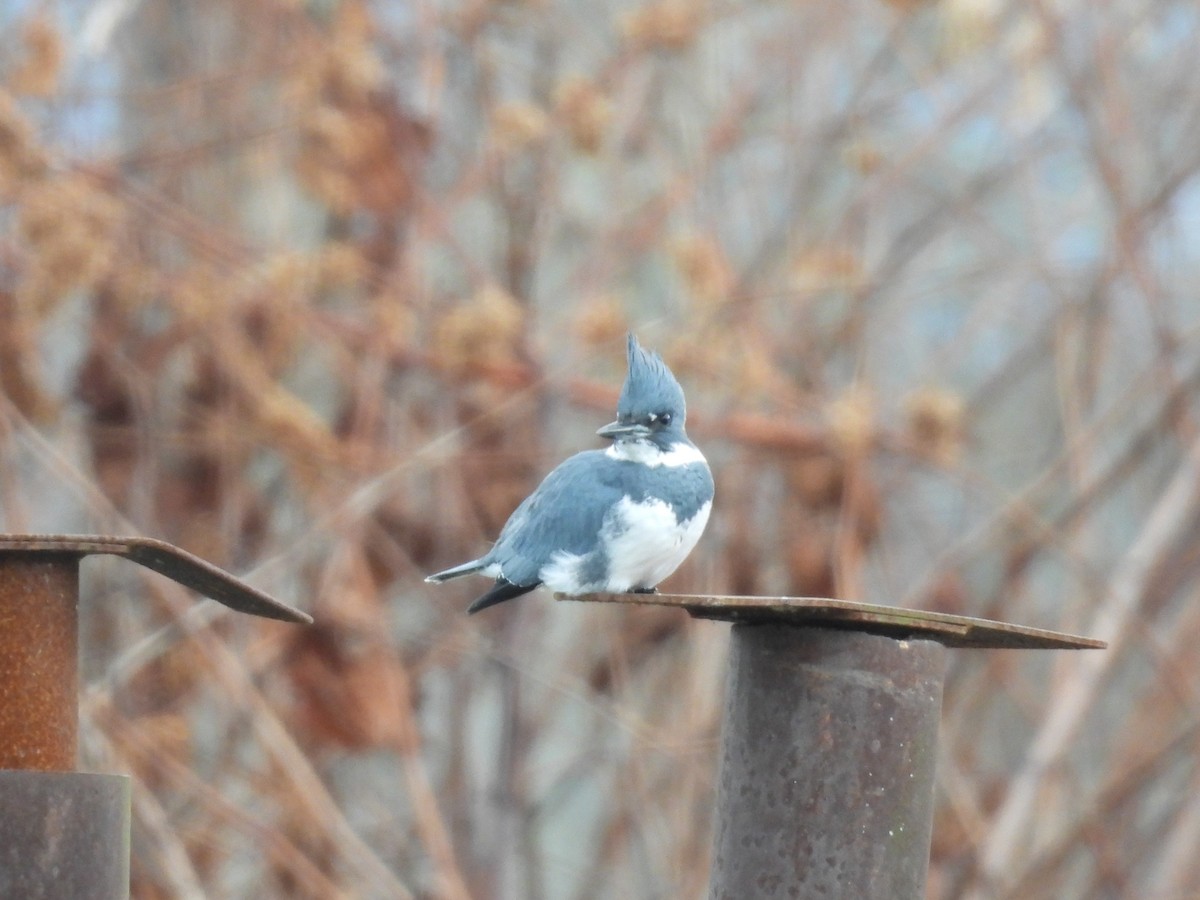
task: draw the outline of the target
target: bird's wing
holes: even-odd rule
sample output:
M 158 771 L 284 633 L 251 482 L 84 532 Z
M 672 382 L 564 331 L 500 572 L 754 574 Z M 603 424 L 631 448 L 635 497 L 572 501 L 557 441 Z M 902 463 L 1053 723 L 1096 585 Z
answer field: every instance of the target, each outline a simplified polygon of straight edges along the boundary
M 510 517 L 488 558 L 498 562 L 505 579 L 519 585 L 537 582 L 542 567 L 558 552 L 584 554 L 594 549 L 606 514 L 623 495 L 623 491 L 613 482 L 614 464 L 602 451 L 585 451 L 569 458 L 550 473 L 532 494 L 523 501 Z

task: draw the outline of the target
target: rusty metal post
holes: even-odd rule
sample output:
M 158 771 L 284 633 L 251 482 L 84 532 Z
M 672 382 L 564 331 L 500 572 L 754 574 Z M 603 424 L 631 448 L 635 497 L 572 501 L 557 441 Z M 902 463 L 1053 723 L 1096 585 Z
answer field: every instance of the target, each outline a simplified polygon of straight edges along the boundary
M 70 771 L 75 768 L 77 742 L 78 650 L 78 557 L 65 554 L 17 554 L 0 555 L 0 769 Z
M 59 535 L 0 535 L 0 898 L 121 900 L 129 894 L 130 823 L 130 786 L 129 777 L 75 772 L 78 732 L 78 569 L 81 558 L 97 553 L 125 557 L 242 612 L 297 623 L 312 622 L 310 617 L 174 546 L 153 539 Z
M 807 897 L 899 900 L 923 898 L 932 826 L 934 775 L 946 650 L 930 640 L 899 640 L 881 635 L 786 625 L 735 625 L 732 633 L 716 814 L 717 818 L 710 895 L 715 900 Z
M 1103 642 L 1068 634 L 962 616 L 823 598 L 642 594 L 602 594 L 562 599 L 682 608 L 695 617 L 733 622 L 709 900 L 810 900 L 918 900 L 924 896 L 932 826 L 935 764 L 946 648 L 1037 649 L 1099 649 Z

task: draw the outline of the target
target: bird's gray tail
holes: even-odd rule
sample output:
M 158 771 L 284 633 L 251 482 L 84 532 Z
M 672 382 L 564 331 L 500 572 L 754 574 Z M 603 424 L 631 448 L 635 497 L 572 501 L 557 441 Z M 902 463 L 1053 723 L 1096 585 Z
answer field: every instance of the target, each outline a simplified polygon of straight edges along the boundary
M 430 575 L 425 578 L 425 581 L 429 583 L 442 583 L 462 576 L 479 572 L 485 566 L 481 558 Z

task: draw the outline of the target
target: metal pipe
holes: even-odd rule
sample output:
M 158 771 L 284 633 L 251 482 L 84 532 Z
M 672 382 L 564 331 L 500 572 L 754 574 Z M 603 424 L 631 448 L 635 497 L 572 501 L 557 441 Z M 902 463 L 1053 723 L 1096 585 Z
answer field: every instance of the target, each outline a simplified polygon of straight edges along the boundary
M 776 624 L 733 626 L 719 777 L 710 897 L 714 900 L 744 900 L 748 898 L 816 898 L 856 900 L 915 900 L 924 896 L 932 827 L 934 774 L 946 651 L 940 643 L 846 630 Z
M 64 772 L 0 771 L 0 898 L 87 898 L 91 900 L 125 900 L 129 895 L 130 779 L 126 776 Z
M 128 777 L 75 772 L 78 736 L 78 562 L 93 553 L 125 557 L 242 612 L 297 623 L 312 622 L 310 617 L 168 543 L 145 538 L 77 535 L 0 535 L 0 898 L 93 898 L 97 900 L 120 900 L 129 896 L 130 784 Z
M 0 557 L 0 769 L 71 771 L 76 766 L 78 719 L 78 554 L 2 553 Z
M 1008 649 L 1103 649 L 1104 641 L 1010 623 L 831 598 L 677 594 L 600 594 L 560 599 L 681 608 L 696 617 L 733 622 L 716 815 L 716 832 L 710 886 L 712 900 L 773 897 L 832 900 L 916 900 L 923 897 L 932 827 L 934 773 L 946 647 Z

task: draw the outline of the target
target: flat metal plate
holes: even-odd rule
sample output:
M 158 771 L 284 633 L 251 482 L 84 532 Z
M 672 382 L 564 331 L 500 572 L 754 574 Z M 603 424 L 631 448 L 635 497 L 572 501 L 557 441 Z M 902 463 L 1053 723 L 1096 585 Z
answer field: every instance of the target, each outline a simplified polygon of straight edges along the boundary
M 695 617 L 742 623 L 772 623 L 858 630 L 901 638 L 911 637 L 933 640 L 950 647 L 1017 649 L 1105 649 L 1105 642 L 1076 635 L 977 618 L 826 598 L 627 593 L 629 594 L 554 595 L 557 600 L 661 606 L 683 608 Z
M 81 557 L 100 554 L 117 556 L 128 559 L 239 612 L 293 623 L 312 624 L 311 616 L 280 601 L 240 580 L 227 572 L 169 543 L 151 538 L 78 535 L 2 534 L 0 538 L 0 554 L 40 554 Z

